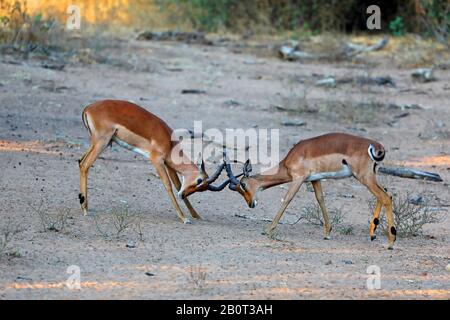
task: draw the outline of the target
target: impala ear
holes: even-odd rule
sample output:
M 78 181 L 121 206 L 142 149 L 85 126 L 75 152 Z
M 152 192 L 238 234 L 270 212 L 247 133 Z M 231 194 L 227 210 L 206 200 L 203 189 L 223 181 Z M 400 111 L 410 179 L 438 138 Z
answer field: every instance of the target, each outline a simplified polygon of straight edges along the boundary
M 197 165 L 198 169 L 202 172 L 205 172 L 205 167 L 201 153 L 199 153 L 199 156 L 197 161 Z
M 250 172 L 252 171 L 252 166 L 249 158 L 245 163 L 243 168 L 243 172 L 245 177 L 248 177 Z

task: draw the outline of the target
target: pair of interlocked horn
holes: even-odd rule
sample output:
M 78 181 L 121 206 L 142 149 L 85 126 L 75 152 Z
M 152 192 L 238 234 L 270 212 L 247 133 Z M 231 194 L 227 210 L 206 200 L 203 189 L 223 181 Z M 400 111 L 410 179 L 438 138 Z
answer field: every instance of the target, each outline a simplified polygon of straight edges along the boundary
M 237 179 L 241 176 L 248 177 L 252 170 L 252 166 L 249 159 L 244 163 L 243 172 L 235 176 L 232 171 L 230 161 L 225 150 L 223 152 L 223 163 L 218 168 L 214 174 L 208 179 L 208 190 L 217 192 L 222 190 L 228 185 L 231 190 L 236 191 L 239 183 L 241 182 Z M 227 173 L 228 179 L 218 186 L 213 186 L 212 183 L 220 176 L 221 172 L 225 167 Z

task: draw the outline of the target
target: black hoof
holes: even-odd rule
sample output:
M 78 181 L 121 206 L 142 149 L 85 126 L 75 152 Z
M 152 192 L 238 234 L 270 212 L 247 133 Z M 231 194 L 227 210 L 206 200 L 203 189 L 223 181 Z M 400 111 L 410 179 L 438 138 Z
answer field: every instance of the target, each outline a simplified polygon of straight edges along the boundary
M 370 237 L 370 240 L 373 241 L 376 239 L 376 235 L 374 235 Z

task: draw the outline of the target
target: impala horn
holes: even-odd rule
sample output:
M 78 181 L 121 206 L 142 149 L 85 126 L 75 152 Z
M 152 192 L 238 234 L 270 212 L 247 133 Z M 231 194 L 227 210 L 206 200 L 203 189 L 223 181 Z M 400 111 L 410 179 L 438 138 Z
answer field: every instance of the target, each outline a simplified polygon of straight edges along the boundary
M 225 150 L 224 148 L 223 153 L 223 162 L 216 172 L 207 182 L 212 183 L 208 185 L 208 190 L 217 192 L 218 191 L 222 191 L 228 184 L 231 190 L 236 190 L 236 187 L 239 182 L 237 178 L 243 175 L 243 173 L 236 176 L 232 173 L 229 159 Z M 225 167 L 229 179 L 225 180 L 223 183 L 218 186 L 215 186 L 211 184 L 219 177 L 221 172 Z
M 248 169 L 249 167 L 251 172 L 251 164 L 248 168 L 249 161 L 246 162 L 244 166 L 244 172 L 236 176 L 233 173 L 231 167 L 230 162 L 227 155 L 225 151 L 224 150 L 224 155 L 223 157 L 227 174 L 229 183 L 229 188 L 234 191 L 238 190 L 237 189 L 237 185 L 241 183 L 240 182 L 237 178 L 243 175 L 248 174 Z
M 213 191 L 215 192 L 223 190 L 230 182 L 230 179 L 227 180 L 222 183 L 221 185 L 217 186 L 212 185 L 212 183 L 213 183 L 217 180 L 225 166 L 226 166 L 226 162 L 224 161 L 217 169 L 215 173 L 210 177 L 207 180 L 208 185 L 208 189 L 209 191 Z M 225 158 L 226 153 L 224 149 L 223 153 Z

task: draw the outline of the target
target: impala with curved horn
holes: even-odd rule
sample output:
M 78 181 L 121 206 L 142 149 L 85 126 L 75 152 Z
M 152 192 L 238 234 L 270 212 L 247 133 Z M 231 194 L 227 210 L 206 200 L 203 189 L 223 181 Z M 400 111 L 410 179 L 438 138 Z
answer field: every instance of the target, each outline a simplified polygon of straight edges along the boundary
M 209 190 L 218 191 L 218 188 L 211 185 L 220 175 L 224 165 L 219 166 L 215 173 L 209 178 L 206 172 L 203 161 L 200 156 L 197 164 L 192 163 L 183 152 L 178 141 L 171 141 L 173 130 L 161 119 L 137 105 L 126 101 L 114 100 L 105 100 L 96 102 L 86 107 L 82 113 L 82 120 L 90 135 L 91 141 L 90 148 L 79 161 L 80 177 L 80 189 L 79 198 L 83 213 L 87 214 L 88 205 L 87 192 L 87 178 L 89 169 L 104 149 L 113 142 L 127 149 L 142 155 L 150 161 L 159 175 L 180 219 L 185 223 L 190 223 L 189 219 L 185 217 L 172 191 L 172 182 L 178 191 L 178 196 L 183 200 L 194 219 L 200 217 L 186 197 L 195 192 Z M 175 154 L 180 158 L 175 161 L 171 156 Z M 178 174 L 182 177 L 180 182 Z
M 274 230 L 287 207 L 304 182 L 308 181 L 312 182 L 316 198 L 322 211 L 324 223 L 324 238 L 328 240 L 332 229 L 325 204 L 320 179 L 339 179 L 353 176 L 361 183 L 367 187 L 377 200 L 370 226 L 369 233 L 372 241 L 376 238 L 374 233 L 379 223 L 379 215 L 384 206 L 388 225 L 388 249 L 392 249 L 396 238 L 396 231 L 392 208 L 392 197 L 376 181 L 377 164 L 384 159 L 385 153 L 384 147 L 376 141 L 352 135 L 341 133 L 330 133 L 301 141 L 294 146 L 283 160 L 277 166 L 257 175 L 249 176 L 252 169 L 248 159 L 243 168 L 243 177 L 239 180 L 233 174 L 228 159 L 224 157 L 225 166 L 229 179 L 229 188 L 240 193 L 245 199 L 250 208 L 254 208 L 257 204 L 257 195 L 259 191 L 288 182 L 292 183 L 277 214 L 267 230 L 269 234 Z M 380 168 L 385 173 L 405 177 L 426 179 L 434 181 L 443 181 L 438 175 L 405 168 L 401 170 L 394 170 L 390 168 Z

